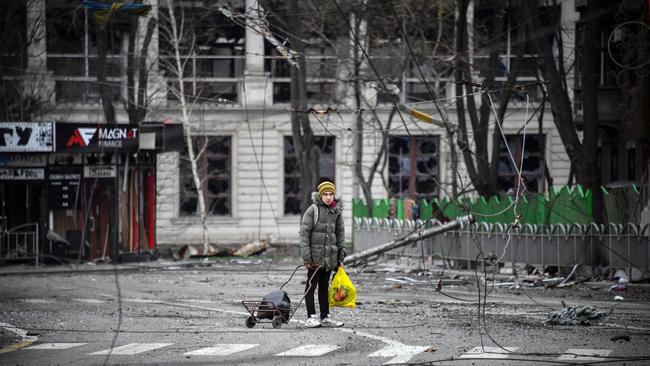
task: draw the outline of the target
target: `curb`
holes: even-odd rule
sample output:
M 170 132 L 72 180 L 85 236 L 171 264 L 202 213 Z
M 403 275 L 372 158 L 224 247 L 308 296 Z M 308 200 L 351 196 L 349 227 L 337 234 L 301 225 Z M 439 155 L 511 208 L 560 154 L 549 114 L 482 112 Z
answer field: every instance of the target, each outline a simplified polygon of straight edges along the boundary
M 27 331 L 7 323 L 0 322 L 0 326 L 9 331 L 21 337 L 20 341 L 16 343 L 12 343 L 4 347 L 0 348 L 0 354 L 2 354 L 18 350 L 29 346 L 38 340 L 38 336 L 31 336 L 27 335 Z

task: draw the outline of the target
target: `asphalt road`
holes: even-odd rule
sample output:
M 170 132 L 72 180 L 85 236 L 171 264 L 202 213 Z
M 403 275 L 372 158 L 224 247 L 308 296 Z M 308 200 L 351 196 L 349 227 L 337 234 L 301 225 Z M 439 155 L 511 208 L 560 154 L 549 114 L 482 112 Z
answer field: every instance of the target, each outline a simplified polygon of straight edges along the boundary
M 70 273 L 64 270 L 4 272 L 0 279 L 0 365 L 63 365 L 136 364 L 159 365 L 193 364 L 292 365 L 368 365 L 420 363 L 453 365 L 582 364 L 650 364 L 650 311 L 647 285 L 631 286 L 605 321 L 589 326 L 543 325 L 549 311 L 561 308 L 560 299 L 571 305 L 591 305 L 600 310 L 607 310 L 614 304 L 607 283 L 582 285 L 561 289 L 491 289 L 484 312 L 479 312 L 476 279 L 472 271 L 453 273 L 468 280 L 468 284 L 443 286 L 445 293 L 458 299 L 437 294 L 425 278 L 412 273 L 375 270 L 359 272 L 349 268 L 350 276 L 357 286 L 358 306 L 354 309 L 333 309 L 332 316 L 346 323 L 342 328 L 304 329 L 303 322 L 306 316 L 303 304 L 290 322 L 275 330 L 270 323 L 260 323 L 250 330 L 243 325 L 248 315 L 241 300 L 258 300 L 284 283 L 295 267 L 290 261 L 229 263 L 221 262 L 162 263 L 152 267 L 120 267 L 113 271 L 111 264 Z M 285 288 L 294 304 L 301 300 L 306 273 L 302 268 Z M 628 336 L 630 340 L 611 340 L 621 335 Z

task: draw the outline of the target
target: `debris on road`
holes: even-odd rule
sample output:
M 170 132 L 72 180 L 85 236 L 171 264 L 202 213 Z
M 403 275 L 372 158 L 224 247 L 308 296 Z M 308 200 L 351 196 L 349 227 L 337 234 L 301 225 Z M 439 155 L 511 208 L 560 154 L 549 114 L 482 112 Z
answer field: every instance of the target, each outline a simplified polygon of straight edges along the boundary
M 255 241 L 247 244 L 235 251 L 232 255 L 236 256 L 245 257 L 260 254 L 268 249 L 269 247 L 268 241 L 264 240 L 259 241 Z
M 231 249 L 220 247 L 209 243 L 207 253 L 205 253 L 203 244 L 186 244 L 176 251 L 173 256 L 175 260 L 184 260 L 193 257 L 225 256 L 230 256 L 234 254 Z
M 624 284 L 629 282 L 629 279 L 627 275 L 625 270 L 621 269 L 617 269 L 613 277 L 613 279 L 619 283 L 620 284 Z
M 547 319 L 543 324 L 560 325 L 590 325 L 594 322 L 602 320 L 608 316 L 613 312 L 613 307 L 606 311 L 598 311 L 593 306 L 589 305 L 580 306 L 576 307 L 572 306 L 568 306 L 562 301 L 563 308 L 552 312 L 547 315 Z
M 618 334 L 611 336 L 610 339 L 611 340 L 615 342 L 630 342 L 630 336 L 626 334 Z
M 417 280 L 409 277 L 403 276 L 401 277 L 390 277 L 386 278 L 386 281 L 399 283 L 400 284 L 429 284 L 429 282 L 421 280 Z
M 231 256 L 246 257 L 260 254 L 268 249 L 269 247 L 268 241 L 264 240 L 259 241 L 255 241 L 247 244 L 236 250 L 211 244 L 208 245 L 207 254 L 202 244 L 190 244 L 184 245 L 174 253 L 174 260 L 184 260 L 193 257 L 229 257 Z
M 626 285 L 623 283 L 618 283 L 609 287 L 609 291 L 612 292 L 618 292 L 616 293 L 624 292 L 627 290 Z

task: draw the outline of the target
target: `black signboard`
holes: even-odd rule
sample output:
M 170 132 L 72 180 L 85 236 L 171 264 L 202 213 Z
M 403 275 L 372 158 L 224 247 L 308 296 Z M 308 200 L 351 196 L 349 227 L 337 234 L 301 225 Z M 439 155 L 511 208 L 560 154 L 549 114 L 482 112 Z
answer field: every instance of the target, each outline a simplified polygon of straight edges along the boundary
M 56 135 L 56 152 L 81 153 L 112 152 L 137 152 L 139 145 L 139 129 L 137 125 L 125 124 L 113 124 L 111 125 L 101 124 L 56 123 L 55 127 Z
M 53 208 L 57 208 L 70 209 L 74 208 L 79 188 L 80 180 L 82 173 L 81 168 L 62 168 L 60 169 L 50 168 L 49 177 L 49 194 L 50 206 Z

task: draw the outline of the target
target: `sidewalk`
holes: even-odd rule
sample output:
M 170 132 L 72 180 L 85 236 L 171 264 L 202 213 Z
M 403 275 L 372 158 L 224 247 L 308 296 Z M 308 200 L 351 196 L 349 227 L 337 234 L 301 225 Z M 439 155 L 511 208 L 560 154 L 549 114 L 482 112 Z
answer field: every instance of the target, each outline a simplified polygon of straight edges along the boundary
M 80 264 L 51 264 L 35 266 L 34 264 L 20 264 L 0 266 L 0 276 L 31 275 L 40 275 L 70 273 L 101 273 L 116 272 L 133 272 L 155 270 L 176 270 L 193 269 L 220 266 L 257 266 L 272 263 L 276 265 L 285 265 L 294 266 L 300 264 L 298 258 L 288 257 L 269 257 L 263 256 L 243 257 L 220 257 L 192 258 L 178 261 L 171 259 L 161 259 L 154 261 L 122 263 L 124 264 L 102 263 L 97 264 L 90 262 L 84 262 Z

